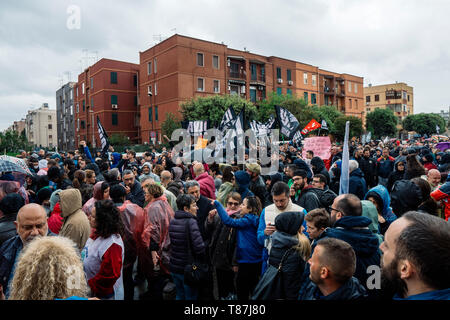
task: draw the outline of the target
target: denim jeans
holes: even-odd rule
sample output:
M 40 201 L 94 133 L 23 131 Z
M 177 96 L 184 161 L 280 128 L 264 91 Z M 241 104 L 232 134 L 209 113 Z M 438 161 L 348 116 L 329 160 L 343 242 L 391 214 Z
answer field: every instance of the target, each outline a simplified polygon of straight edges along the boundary
M 184 275 L 182 274 L 172 273 L 173 280 L 175 284 L 176 288 L 176 300 L 197 300 L 198 294 L 198 288 L 189 286 L 184 283 Z

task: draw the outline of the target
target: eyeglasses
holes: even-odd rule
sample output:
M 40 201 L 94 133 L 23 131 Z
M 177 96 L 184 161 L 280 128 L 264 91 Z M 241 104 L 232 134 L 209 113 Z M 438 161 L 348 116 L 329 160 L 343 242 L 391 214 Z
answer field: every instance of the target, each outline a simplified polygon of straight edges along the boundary
M 236 206 L 240 204 L 237 202 L 228 202 L 227 204 L 231 206 Z
M 333 210 L 338 212 L 342 212 L 340 210 L 333 208 L 330 206 L 328 208 L 331 213 Z

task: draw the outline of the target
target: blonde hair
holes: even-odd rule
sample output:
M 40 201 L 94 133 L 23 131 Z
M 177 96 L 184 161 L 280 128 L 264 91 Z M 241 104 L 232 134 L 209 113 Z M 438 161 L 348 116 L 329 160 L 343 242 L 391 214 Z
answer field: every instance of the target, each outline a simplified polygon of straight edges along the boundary
M 307 261 L 310 257 L 312 249 L 311 250 L 311 245 L 309 240 L 302 232 L 298 232 L 297 235 L 298 240 L 298 244 L 295 248 L 300 254 L 304 260 L 305 261 Z
M 25 247 L 20 255 L 12 282 L 10 300 L 44 300 L 65 299 L 72 296 L 87 297 L 87 284 L 80 255 L 74 242 L 70 239 L 58 236 L 52 237 L 44 237 L 35 239 Z

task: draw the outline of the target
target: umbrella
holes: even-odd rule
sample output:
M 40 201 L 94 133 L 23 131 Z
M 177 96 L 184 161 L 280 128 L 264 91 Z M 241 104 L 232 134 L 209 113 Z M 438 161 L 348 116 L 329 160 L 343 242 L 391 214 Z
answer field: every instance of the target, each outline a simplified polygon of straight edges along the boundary
M 14 171 L 17 172 L 23 172 L 23 173 L 32 175 L 32 173 L 28 167 L 25 161 L 22 159 L 15 157 L 4 155 L 0 155 L 0 160 L 5 160 L 19 166 L 24 170 L 22 171 Z
M 24 169 L 20 164 L 10 161 L 2 159 L 0 159 L 0 172 L 19 172 L 32 175 L 31 171 L 28 168 Z
M 450 149 L 450 142 L 441 142 L 435 145 L 436 148 L 441 150 L 442 151 L 446 151 L 444 150 Z

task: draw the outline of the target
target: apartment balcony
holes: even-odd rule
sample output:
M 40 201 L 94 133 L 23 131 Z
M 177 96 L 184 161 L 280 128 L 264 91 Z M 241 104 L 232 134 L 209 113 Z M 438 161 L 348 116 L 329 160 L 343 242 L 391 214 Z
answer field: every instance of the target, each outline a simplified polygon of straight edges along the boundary
M 327 86 L 325 86 L 323 90 L 324 94 L 327 95 L 334 95 L 335 93 L 335 89 Z
M 260 85 L 265 86 L 265 76 L 263 75 L 259 75 L 257 76 L 252 76 L 250 80 L 250 84 L 253 85 Z
M 245 80 L 246 78 L 246 72 L 241 70 L 242 71 L 229 71 L 229 75 L 228 73 L 229 78 L 237 79 L 241 79 Z

